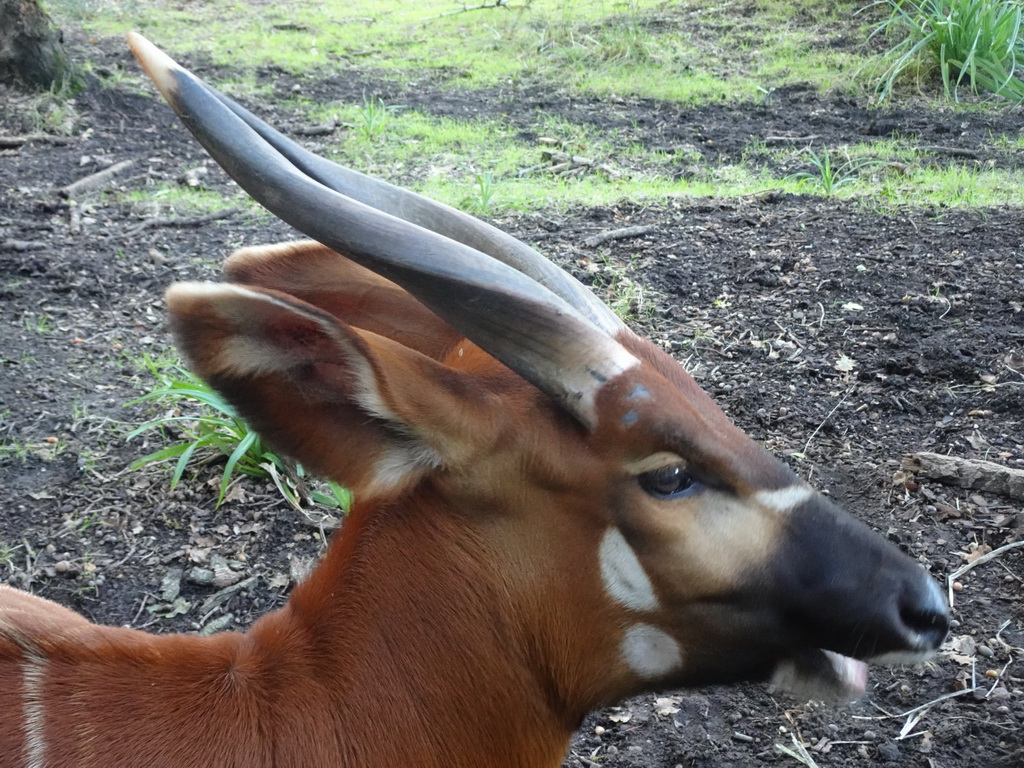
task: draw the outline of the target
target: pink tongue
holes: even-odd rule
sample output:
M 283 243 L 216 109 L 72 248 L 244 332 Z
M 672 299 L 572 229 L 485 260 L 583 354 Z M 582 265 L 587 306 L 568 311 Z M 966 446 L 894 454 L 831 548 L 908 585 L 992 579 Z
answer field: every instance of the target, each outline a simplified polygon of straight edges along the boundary
M 866 663 L 829 651 L 807 650 L 798 653 L 791 659 L 780 664 L 772 680 L 773 684 L 798 698 L 847 701 L 860 697 L 866 690 L 868 670 Z
M 868 673 L 868 668 L 866 663 L 829 651 L 822 652 L 831 665 L 835 675 L 835 679 L 832 683 L 842 696 L 850 698 L 856 698 L 862 695 L 866 689 Z

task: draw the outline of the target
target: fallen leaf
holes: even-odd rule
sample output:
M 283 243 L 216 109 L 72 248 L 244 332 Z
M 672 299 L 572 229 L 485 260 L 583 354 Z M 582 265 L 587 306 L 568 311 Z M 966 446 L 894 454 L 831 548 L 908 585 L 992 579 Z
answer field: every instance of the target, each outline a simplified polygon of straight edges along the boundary
M 837 359 L 834 365 L 835 369 L 841 372 L 851 372 L 857 365 L 857 363 L 846 355 L 842 354 Z
M 230 489 L 227 494 L 225 494 L 223 501 L 226 502 L 237 501 L 243 504 L 247 499 L 247 495 L 242 485 L 235 483 Z
M 171 605 L 166 603 L 153 605 L 148 607 L 147 611 L 155 615 L 165 618 L 172 618 L 187 613 L 191 607 L 191 603 L 182 597 L 177 597 Z
M 972 546 L 970 552 L 966 554 L 962 554 L 966 563 L 971 563 L 992 551 L 992 547 L 986 544 L 981 544 Z
M 181 580 L 183 575 L 183 570 L 175 568 L 168 571 L 161 580 L 160 591 L 160 599 L 168 603 L 173 603 L 178 597 L 180 593 Z
M 288 574 L 281 572 L 276 572 L 267 581 L 268 587 L 271 589 L 283 589 L 287 587 L 290 581 Z
M 956 652 L 961 654 L 973 656 L 977 645 L 977 641 L 972 635 L 966 635 L 953 636 L 947 639 L 942 648 L 943 652 Z
M 654 710 L 657 715 L 664 716 L 672 715 L 679 712 L 678 699 L 670 697 L 658 697 L 654 703 Z

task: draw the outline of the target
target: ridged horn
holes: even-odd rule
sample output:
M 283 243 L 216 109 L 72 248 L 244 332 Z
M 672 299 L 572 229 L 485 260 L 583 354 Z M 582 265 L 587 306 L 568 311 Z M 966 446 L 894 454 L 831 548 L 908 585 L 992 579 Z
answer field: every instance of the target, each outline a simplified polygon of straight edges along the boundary
M 236 182 L 267 209 L 298 230 L 405 288 L 455 329 L 549 395 L 587 427 L 596 425 L 594 399 L 602 384 L 637 364 L 638 360 L 589 317 L 530 276 L 477 249 L 355 199 L 311 177 L 237 114 L 228 98 L 216 92 L 141 36 L 133 33 L 127 38 L 135 55 L 172 108 L 197 139 Z M 355 184 L 359 177 L 351 176 L 342 186 Z
M 311 178 L 348 197 L 466 245 L 489 255 L 534 279 L 562 298 L 609 335 L 614 335 L 625 327 L 624 323 L 584 285 L 528 245 L 497 228 L 463 212 L 419 194 L 371 177 L 318 156 L 292 141 L 257 116 L 215 89 L 209 88 L 211 92 L 229 109 L 297 168 Z

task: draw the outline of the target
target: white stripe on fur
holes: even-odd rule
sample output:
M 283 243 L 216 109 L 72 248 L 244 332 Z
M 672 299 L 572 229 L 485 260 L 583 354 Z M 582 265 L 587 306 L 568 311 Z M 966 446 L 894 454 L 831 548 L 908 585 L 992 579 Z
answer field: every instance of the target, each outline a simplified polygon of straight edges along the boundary
M 47 663 L 45 659 L 37 657 L 26 660 L 22 665 L 24 691 L 23 695 L 24 741 L 25 768 L 45 768 L 47 748 L 45 737 L 45 706 L 43 694 Z

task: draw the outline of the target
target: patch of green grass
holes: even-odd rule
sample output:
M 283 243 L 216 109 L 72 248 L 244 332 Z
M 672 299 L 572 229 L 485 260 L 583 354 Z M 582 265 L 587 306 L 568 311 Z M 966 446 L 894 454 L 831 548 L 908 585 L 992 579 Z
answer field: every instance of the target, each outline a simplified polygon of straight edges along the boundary
M 834 158 L 832 152 L 826 148 L 819 153 L 811 148 L 804 151 L 804 160 L 811 165 L 812 170 L 799 172 L 787 178 L 795 180 L 804 188 L 828 197 L 832 196 L 841 188 L 855 183 L 863 170 L 881 165 L 882 161 L 867 157 L 850 157 L 848 153 L 838 158 Z
M 141 213 L 149 216 L 186 215 L 200 215 L 214 212 L 237 206 L 252 207 L 253 211 L 259 210 L 248 197 L 240 193 L 234 198 L 227 198 L 221 193 L 208 190 L 198 186 L 194 187 L 175 184 L 162 184 L 157 186 L 127 191 L 119 197 L 120 201 L 139 208 Z
M 302 466 L 286 460 L 271 450 L 222 397 L 194 375 L 171 360 L 155 360 L 146 355 L 141 364 L 159 382 L 156 389 L 126 404 L 153 403 L 163 409 L 163 414 L 130 431 L 126 439 L 131 440 L 147 432 L 157 431 L 168 445 L 132 462 L 130 469 L 135 470 L 149 465 L 173 462 L 170 486 L 176 487 L 188 467 L 226 458 L 218 490 L 216 505 L 222 504 L 233 481 L 240 475 L 270 478 L 284 498 L 298 510 L 303 502 L 320 504 L 346 512 L 351 502 L 350 492 L 330 480 L 313 487 Z
M 55 87 L 47 92 L 35 93 L 14 97 L 10 106 L 14 109 L 20 122 L 25 125 L 29 132 L 63 136 L 73 134 L 78 125 L 79 115 L 73 99 L 74 93 L 71 87 Z
M 867 55 L 857 41 L 866 40 L 879 16 L 856 17 L 852 0 L 823 5 L 817 0 L 758 0 L 750 15 L 738 14 L 735 6 L 684 0 L 668 4 L 655 0 L 533 0 L 513 8 L 462 12 L 454 0 L 399 4 L 385 0 L 299 0 L 285 7 L 232 1 L 173 10 L 153 0 L 132 0 L 131 6 L 104 0 L 56 0 L 55 4 L 99 34 L 139 29 L 172 52 L 221 69 L 218 88 L 259 101 L 274 100 L 273 86 L 256 67 L 277 67 L 303 76 L 316 69 L 335 74 L 354 68 L 378 78 L 415 79 L 429 86 L 466 89 L 530 85 L 560 94 L 597 93 L 613 114 L 620 97 L 642 96 L 692 104 L 733 99 L 769 103 L 775 90 L 792 84 L 866 94 L 871 92 L 855 75 Z M 792 167 L 794 152 L 754 141 L 741 157 L 717 164 L 706 162 L 699 148 L 660 152 L 634 143 L 630 130 L 574 122 L 539 111 L 531 133 L 552 138 L 565 153 L 590 158 L 592 166 L 565 176 L 552 172 L 541 144 L 524 138 L 522 126 L 499 118 L 464 120 L 442 119 L 368 96 L 358 103 L 313 103 L 298 95 L 284 105 L 310 124 L 336 120 L 343 126 L 325 152 L 339 162 L 480 215 L 612 204 L 624 198 L 654 202 L 673 196 L 743 196 L 773 190 L 878 199 L 887 206 L 962 205 L 970 199 L 1015 206 L 1024 198 L 1015 172 L 997 168 L 981 170 L 972 184 L 958 172 L 923 167 L 927 162 L 898 140 L 867 143 L 802 160 L 808 172 L 780 177 L 762 168 L 774 163 Z M 243 196 L 227 201 L 198 187 L 167 185 L 124 197 L 153 215 L 200 214 L 243 203 Z M 1002 138 L 1008 150 L 1024 146 L 1019 136 Z
M 932 197 L 940 206 L 949 207 L 979 206 L 987 204 L 994 194 L 999 194 L 1001 184 L 990 175 L 956 164 L 940 169 L 922 169 L 913 175 L 910 180 L 923 194 Z M 1023 179 L 1018 177 L 1017 184 Z
M 636 323 L 649 320 L 655 306 L 647 297 L 643 286 L 631 278 L 625 265 L 614 263 L 605 258 L 593 280 L 593 289 L 618 316 L 627 323 Z
M 915 164 L 896 171 L 880 173 L 877 178 L 862 181 L 863 186 L 856 190 L 858 198 L 869 204 L 873 201 L 883 204 L 885 208 L 932 207 L 969 207 L 1024 206 L 1024 175 L 1021 171 L 991 168 L 979 169 L 958 164 L 951 164 L 939 167 L 929 164 Z
M 364 94 L 361 107 L 357 109 L 355 128 L 365 142 L 374 142 L 380 139 L 386 130 L 392 114 L 403 107 L 399 105 L 387 105 L 378 97 L 374 96 L 368 97 Z
M 911 163 L 919 161 L 921 156 L 915 147 L 905 139 L 897 137 L 860 143 L 844 148 L 845 154 L 852 159 L 868 158 L 889 163 Z
M 1018 0 L 885 0 L 891 8 L 890 16 L 878 26 L 876 32 L 901 39 L 883 56 L 886 68 L 878 84 L 879 98 L 884 99 L 890 96 L 897 81 L 906 74 L 938 71 L 946 98 L 958 101 L 962 87 L 972 94 L 987 92 L 1018 102 L 1024 100 L 1024 82 L 1019 76 L 1024 63 L 1024 39 L 1021 28 L 1024 9 Z
M 39 314 L 37 315 L 26 315 L 24 319 L 26 329 L 39 334 L 49 334 L 53 332 L 54 328 L 52 320 L 47 314 Z
M 31 449 L 27 445 L 10 440 L 5 440 L 0 443 L 0 458 L 4 458 L 8 457 L 23 461 L 27 458 Z
M 1011 151 L 1024 149 L 1024 134 L 1013 136 L 1008 136 L 1004 134 L 998 135 L 990 135 L 990 139 L 992 146 L 999 149 Z
M 297 74 L 319 68 L 337 69 L 339 61 L 401 77 L 407 72 L 457 79 L 463 87 L 488 87 L 514 80 L 539 80 L 555 86 L 602 96 L 643 96 L 687 103 L 756 98 L 760 91 L 792 83 L 810 83 L 820 89 L 848 86 L 861 59 L 857 53 L 827 45 L 837 20 L 856 6 L 847 0 L 825 6 L 812 0 L 762 0 L 748 23 L 737 23 L 735 9 L 728 4 L 710 5 L 693 0 L 667 4 L 660 0 L 533 0 L 514 9 L 498 8 L 457 14 L 451 0 L 426 0 L 408 5 L 386 0 L 296 0 L 286 6 L 231 1 L 173 9 L 155 0 L 136 0 L 129 6 L 92 0 L 87 13 L 82 10 L 86 0 L 52 0 L 54 14 L 74 19 L 95 33 L 121 35 L 134 28 L 180 55 L 187 53 L 234 70 L 272 65 Z
M 308 122 L 317 123 L 337 118 L 348 127 L 328 153 L 335 161 L 420 192 L 435 199 L 474 213 L 490 215 L 503 210 L 532 211 L 541 206 L 557 210 L 579 205 L 607 205 L 623 198 L 658 199 L 674 195 L 747 194 L 778 186 L 778 181 L 742 165 L 716 173 L 712 168 L 699 178 L 677 178 L 679 162 L 698 163 L 700 154 L 671 156 L 630 143 L 617 154 L 612 140 L 595 128 L 577 126 L 552 117 L 541 120 L 537 131 L 557 141 L 567 154 L 586 154 L 596 165 L 582 174 L 568 177 L 551 174 L 543 158 L 550 145 L 523 141 L 516 126 L 489 119 L 468 121 L 433 117 L 414 110 L 396 111 L 389 116 L 386 129 L 372 142 L 360 128 L 359 105 L 297 103 Z M 617 166 L 619 159 L 643 170 L 632 172 L 625 168 L 613 178 L 600 170 L 599 165 Z

